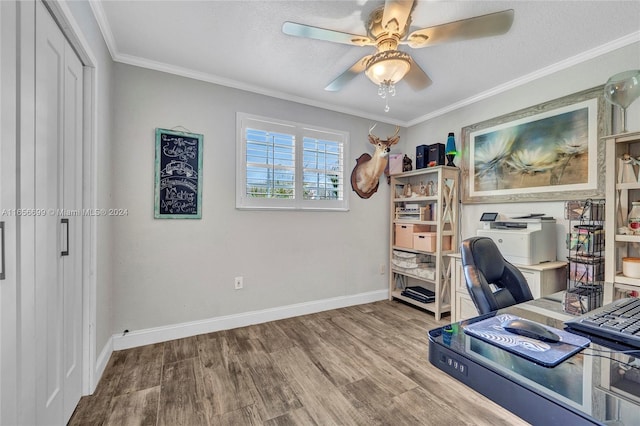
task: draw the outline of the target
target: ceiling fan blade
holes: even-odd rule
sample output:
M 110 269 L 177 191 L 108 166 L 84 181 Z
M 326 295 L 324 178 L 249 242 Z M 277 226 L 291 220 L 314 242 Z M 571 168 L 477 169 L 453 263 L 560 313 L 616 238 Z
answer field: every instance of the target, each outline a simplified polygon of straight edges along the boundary
M 459 41 L 503 34 L 509 30 L 512 24 L 514 16 L 513 8 L 499 12 L 474 17 L 414 31 L 409 35 L 404 43 L 408 44 L 411 48 L 418 48 L 436 45 L 445 42 Z
M 367 61 L 371 58 L 372 55 L 367 55 L 361 59 L 335 79 L 327 86 L 325 88 L 326 91 L 339 91 L 348 83 L 359 74 L 365 70 Z
M 401 34 L 407 25 L 414 5 L 414 0 L 386 0 L 385 2 L 382 20 L 381 24 L 383 28 L 392 33 Z
M 352 34 L 296 23 L 287 21 L 283 24 L 282 29 L 283 33 L 293 36 L 309 38 L 345 44 L 361 46 L 374 45 L 375 41 L 366 36 Z
M 404 80 L 415 90 L 420 90 L 425 88 L 431 85 L 432 81 L 428 75 L 422 69 L 412 58 L 411 61 L 411 66 L 409 72 L 405 75 Z

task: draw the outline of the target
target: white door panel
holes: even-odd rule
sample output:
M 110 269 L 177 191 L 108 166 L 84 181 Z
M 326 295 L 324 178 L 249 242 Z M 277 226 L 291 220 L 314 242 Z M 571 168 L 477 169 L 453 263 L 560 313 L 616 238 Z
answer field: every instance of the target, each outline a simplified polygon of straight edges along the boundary
M 61 279 L 62 270 L 59 266 L 58 236 L 59 230 L 55 213 L 35 217 L 35 240 L 36 350 L 36 420 L 38 424 L 54 424 L 63 419 L 62 360 L 62 348 L 63 326 L 62 321 L 63 305 Z M 36 92 L 35 207 L 46 211 L 59 209 L 59 176 L 60 162 L 59 153 L 63 130 L 61 119 L 63 112 L 64 56 L 64 38 L 42 4 L 36 5 Z
M 77 187 L 80 176 L 76 176 L 78 151 L 81 145 L 82 71 L 81 65 L 62 33 L 42 3 L 36 5 L 36 90 L 35 191 L 35 207 L 47 213 L 35 217 L 36 389 L 36 423 L 41 424 L 65 424 L 81 395 L 81 361 L 82 349 L 81 340 L 82 320 L 80 262 L 80 217 L 69 217 L 66 213 L 77 208 Z M 66 247 L 69 255 L 61 254 Z M 62 223 L 60 219 L 68 219 L 68 223 Z
M 0 425 L 17 424 L 18 404 L 17 391 L 18 387 L 17 326 L 17 319 L 16 250 L 16 217 L 10 213 L 0 216 L 1 229 L 0 246 L 0 325 Z M 15 18 L 16 14 L 15 5 L 0 1 L 0 130 L 0 202 L 0 207 L 11 212 L 16 208 L 16 159 L 17 139 L 16 124 L 17 120 L 16 107 L 16 39 L 12 36 L 16 30 Z

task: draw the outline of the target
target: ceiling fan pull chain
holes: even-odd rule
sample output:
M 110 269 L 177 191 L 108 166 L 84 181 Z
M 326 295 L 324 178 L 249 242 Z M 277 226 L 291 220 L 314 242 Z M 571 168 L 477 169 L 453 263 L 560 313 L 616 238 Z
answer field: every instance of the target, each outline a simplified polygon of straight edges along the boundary
M 390 96 L 395 96 L 396 94 L 395 84 L 392 81 L 386 80 L 379 84 L 378 94 L 381 98 L 385 99 L 385 106 L 384 111 L 387 112 L 390 110 L 388 103 Z

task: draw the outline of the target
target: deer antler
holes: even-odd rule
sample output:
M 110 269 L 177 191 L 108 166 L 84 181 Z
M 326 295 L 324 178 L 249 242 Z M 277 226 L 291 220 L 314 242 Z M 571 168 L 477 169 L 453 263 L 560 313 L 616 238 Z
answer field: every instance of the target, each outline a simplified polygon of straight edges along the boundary
M 381 142 L 389 146 L 396 144 L 399 140 L 399 136 L 398 136 L 401 127 L 397 126 L 394 134 L 386 139 L 387 140 L 382 140 L 374 134 L 372 133 L 373 129 L 378 125 L 375 122 L 369 129 L 369 140 L 371 144 L 376 144 Z
M 393 136 L 392 136 L 387 139 L 388 146 L 394 145 L 399 141 L 400 137 L 398 136 L 400 128 L 399 126 L 396 126 L 396 130 Z

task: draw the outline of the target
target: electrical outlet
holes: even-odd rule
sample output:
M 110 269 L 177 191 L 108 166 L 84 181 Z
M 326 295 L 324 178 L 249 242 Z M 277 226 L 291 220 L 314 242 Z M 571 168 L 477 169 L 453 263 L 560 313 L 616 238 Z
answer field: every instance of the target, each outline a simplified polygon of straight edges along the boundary
M 383 263 L 381 263 L 379 267 L 379 273 L 382 275 L 384 275 L 386 270 L 386 265 Z
M 243 288 L 243 277 L 239 276 L 241 277 L 235 277 L 234 286 L 235 289 L 238 290 Z

